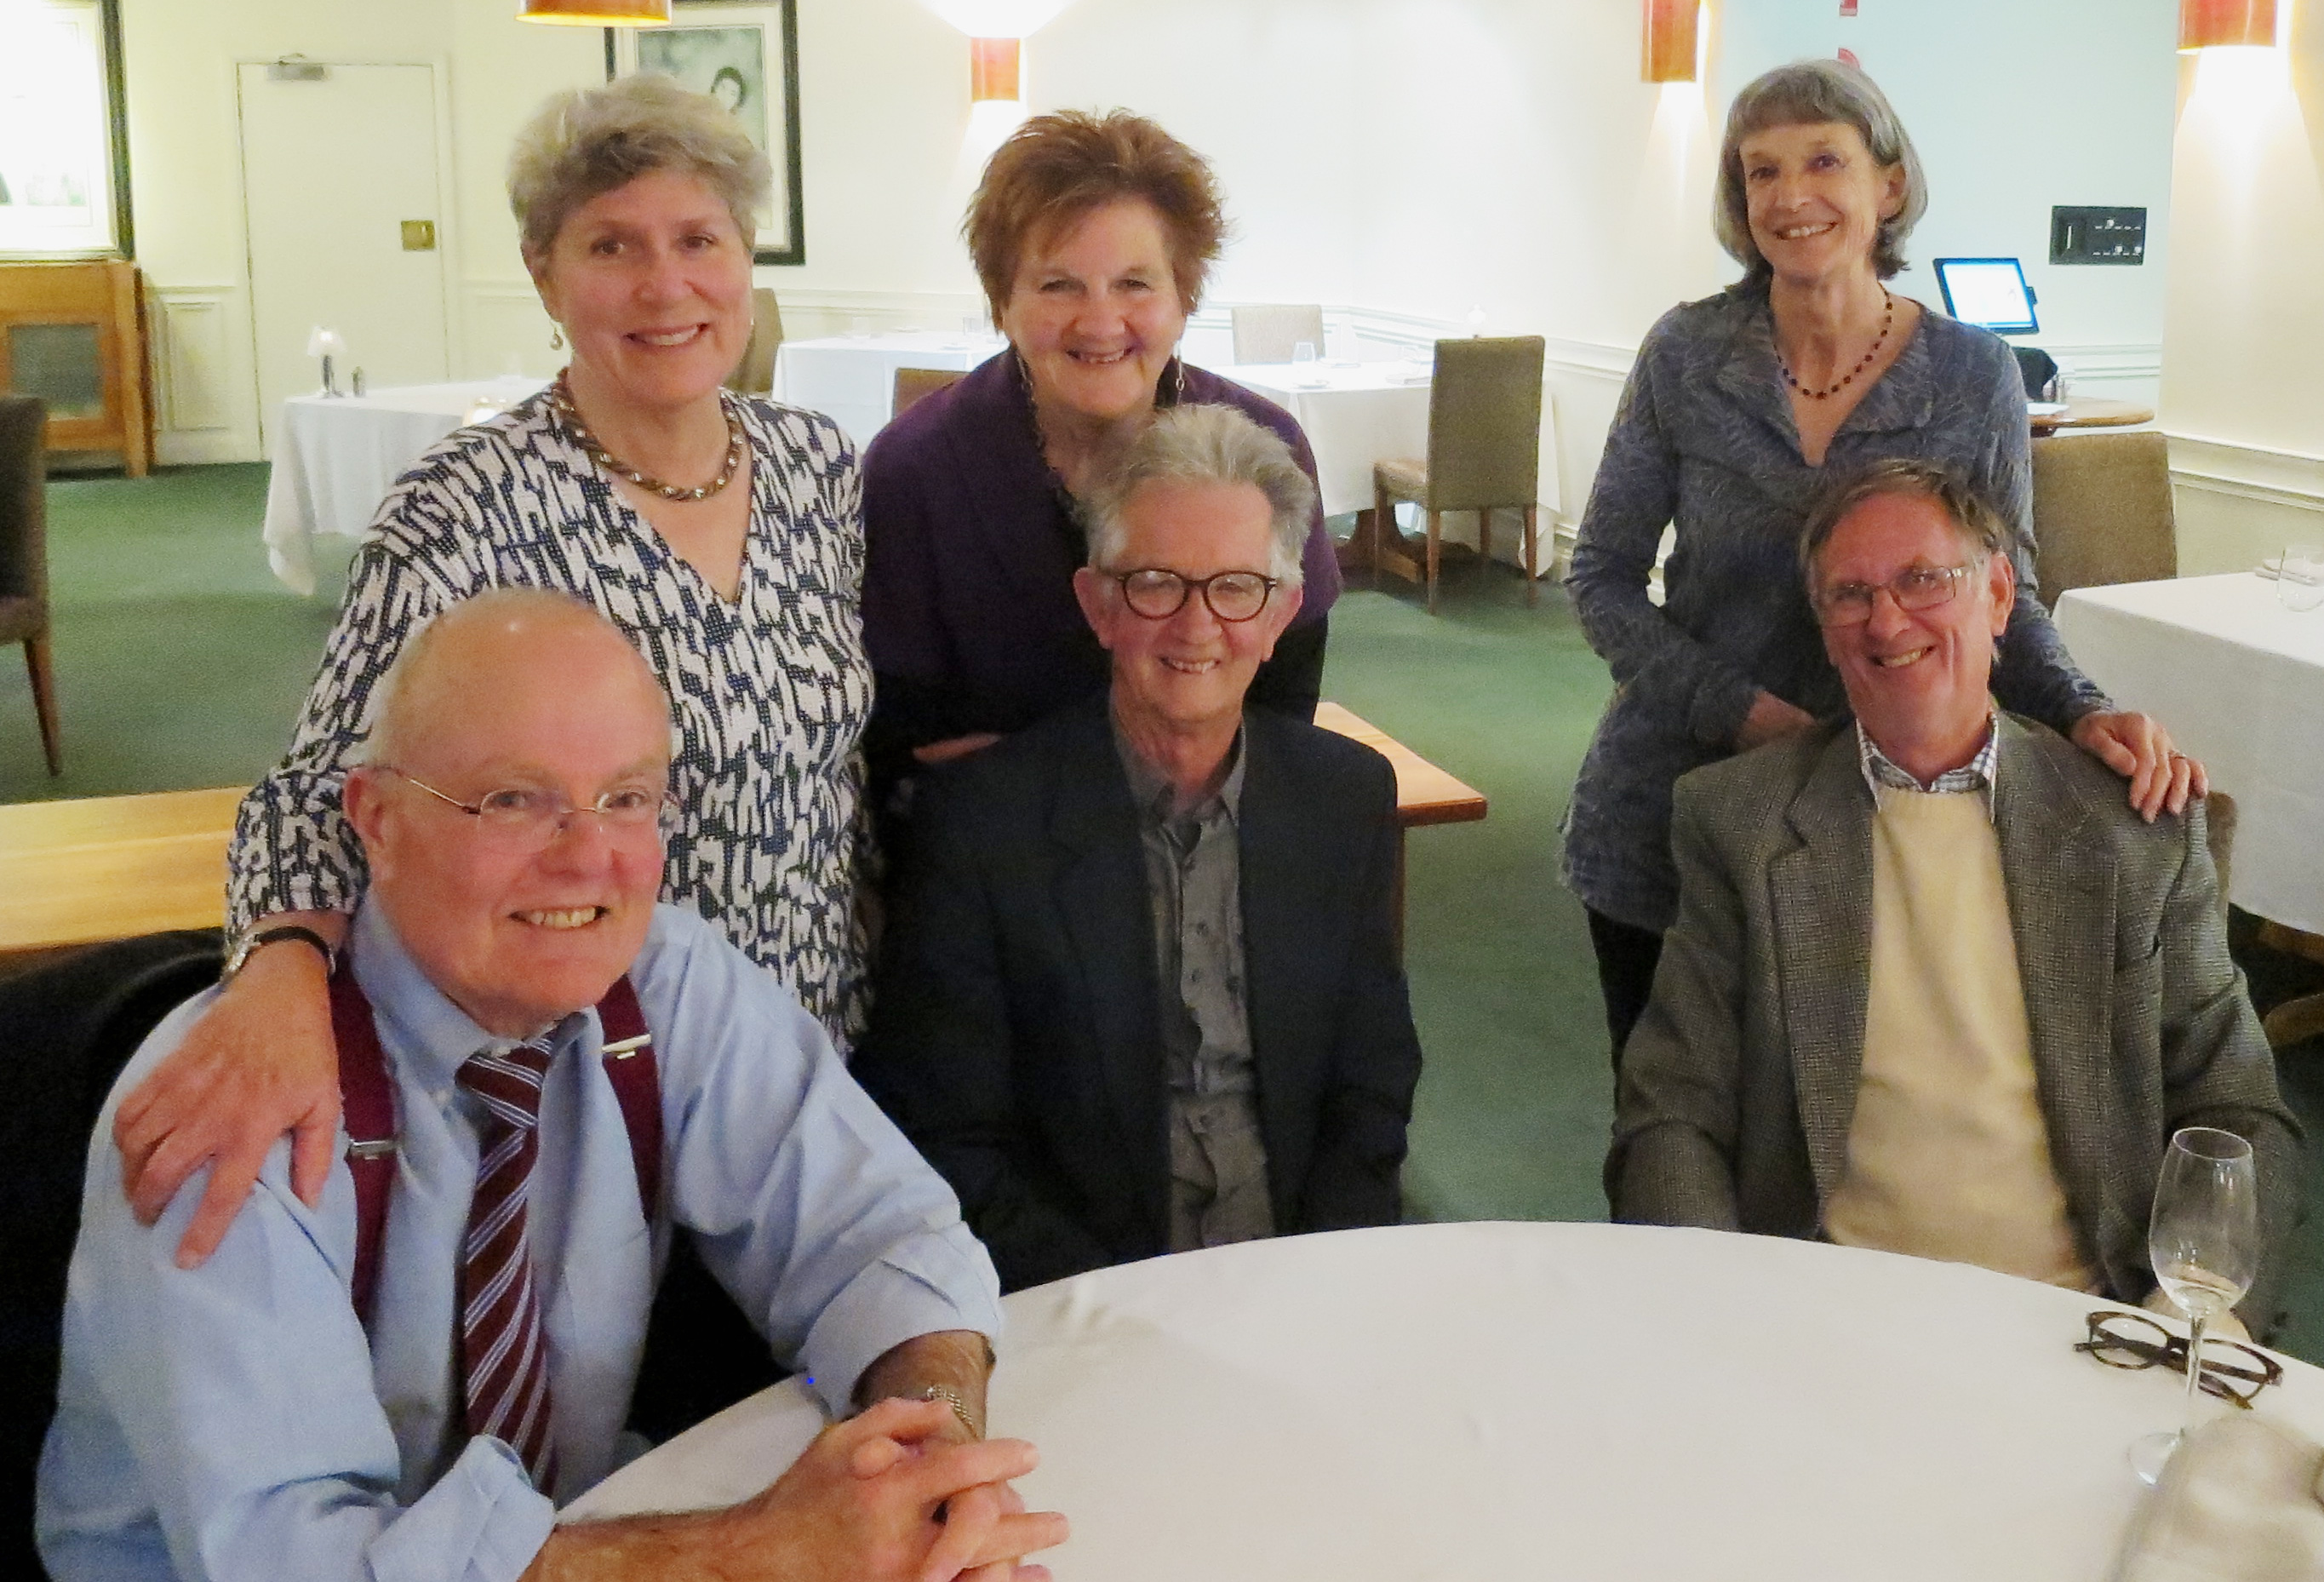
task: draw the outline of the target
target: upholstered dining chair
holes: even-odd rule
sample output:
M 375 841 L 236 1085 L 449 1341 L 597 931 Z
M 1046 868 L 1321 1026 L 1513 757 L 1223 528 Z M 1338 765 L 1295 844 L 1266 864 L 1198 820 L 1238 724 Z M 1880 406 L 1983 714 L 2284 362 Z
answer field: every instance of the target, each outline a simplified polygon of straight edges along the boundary
M 741 393 L 761 394 L 771 393 L 776 353 L 784 337 L 777 293 L 771 289 L 761 287 L 752 290 L 752 329 L 742 360 L 724 382 L 727 388 Z
M 52 777 L 61 771 L 60 726 L 51 664 L 45 536 L 45 406 L 38 396 L 0 393 L 0 645 L 23 643 L 47 766 Z
M 964 370 L 919 368 L 899 366 L 895 371 L 890 418 L 902 414 L 908 408 L 925 397 L 946 387 L 965 376 Z
M 2171 578 L 2177 575 L 2174 508 L 2165 436 L 2152 430 L 2060 434 L 2033 440 L 2033 512 L 2039 598 L 2052 607 L 2063 593 L 2072 588 Z
M 1325 341 L 1322 308 L 1318 305 L 1255 305 L 1231 309 L 1234 362 L 1238 365 L 1288 364 L 1293 361 L 1296 345 L 1304 340 L 1311 345 L 1319 359 L 1323 356 Z
M 1425 581 L 1427 610 L 1436 613 L 1443 516 L 1448 511 L 1477 512 L 1479 560 L 1489 559 L 1492 511 L 1502 506 L 1522 511 L 1524 562 L 1528 605 L 1537 602 L 1538 457 L 1545 342 L 1539 337 L 1443 339 L 1435 343 L 1426 459 L 1386 459 L 1374 465 L 1376 569 L 1383 566 L 1411 581 Z M 1394 505 L 1402 499 L 1417 503 L 1426 517 L 1425 561 L 1414 560 L 1395 524 Z

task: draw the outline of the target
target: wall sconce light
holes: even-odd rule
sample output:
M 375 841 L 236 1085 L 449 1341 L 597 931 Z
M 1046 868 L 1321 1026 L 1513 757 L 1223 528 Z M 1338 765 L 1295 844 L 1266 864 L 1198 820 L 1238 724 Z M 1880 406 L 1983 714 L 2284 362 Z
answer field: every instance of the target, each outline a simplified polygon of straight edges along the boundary
M 970 40 L 971 97 L 973 103 L 1019 100 L 1021 41 L 1016 38 L 979 38 Z
M 2181 0 L 2178 51 L 2189 53 L 2217 47 L 2255 46 L 2270 47 L 2275 44 L 2276 0 Z
M 671 20 L 669 0 L 522 0 L 519 14 L 521 20 L 543 23 L 594 27 L 667 25 Z
M 1642 80 L 1652 83 L 1697 81 L 1699 0 L 1643 0 Z

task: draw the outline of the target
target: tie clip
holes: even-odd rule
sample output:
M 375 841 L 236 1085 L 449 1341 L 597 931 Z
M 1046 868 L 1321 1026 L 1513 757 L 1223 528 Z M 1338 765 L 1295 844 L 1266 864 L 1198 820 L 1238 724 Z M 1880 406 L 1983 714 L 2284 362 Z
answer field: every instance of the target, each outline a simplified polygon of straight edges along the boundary
M 650 1034 L 644 1034 L 634 1037 L 604 1044 L 602 1052 L 608 1057 L 619 1059 L 628 1059 L 650 1044 Z

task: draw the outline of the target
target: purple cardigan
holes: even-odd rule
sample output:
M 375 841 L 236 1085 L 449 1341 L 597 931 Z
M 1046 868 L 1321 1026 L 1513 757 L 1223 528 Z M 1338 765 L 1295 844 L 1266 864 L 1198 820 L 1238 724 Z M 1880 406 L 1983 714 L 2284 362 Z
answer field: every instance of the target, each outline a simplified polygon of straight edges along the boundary
M 1088 629 L 1072 591 L 1072 575 L 1082 562 L 1080 530 L 1068 518 L 1038 443 L 1028 401 L 1010 354 L 1004 351 L 945 389 L 923 398 L 880 431 L 864 461 L 865 571 L 862 605 L 866 643 L 878 685 L 868 743 L 876 780 L 905 770 L 909 747 L 973 731 L 1015 732 L 1066 704 L 1103 692 L 1109 682 L 1108 659 Z M 1318 506 L 1304 551 L 1304 606 L 1252 685 L 1250 700 L 1308 716 L 1321 684 L 1323 619 L 1342 587 L 1336 556 Z M 1296 421 L 1266 399 L 1196 367 L 1183 366 L 1182 402 L 1232 404 L 1283 439 L 1312 479 L 1316 467 Z

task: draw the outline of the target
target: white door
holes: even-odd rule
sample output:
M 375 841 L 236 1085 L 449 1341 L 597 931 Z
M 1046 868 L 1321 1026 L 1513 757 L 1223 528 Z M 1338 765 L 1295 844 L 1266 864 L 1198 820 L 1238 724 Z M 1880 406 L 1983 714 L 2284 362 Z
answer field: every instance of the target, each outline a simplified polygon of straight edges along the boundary
M 343 392 L 355 366 L 363 367 L 369 388 L 447 381 L 449 377 L 434 68 L 427 65 L 301 64 L 290 69 L 248 62 L 238 68 L 241 135 L 262 433 L 270 456 L 283 399 L 319 388 L 319 365 L 305 350 L 313 327 L 336 328 L 348 348 L 337 373 Z

